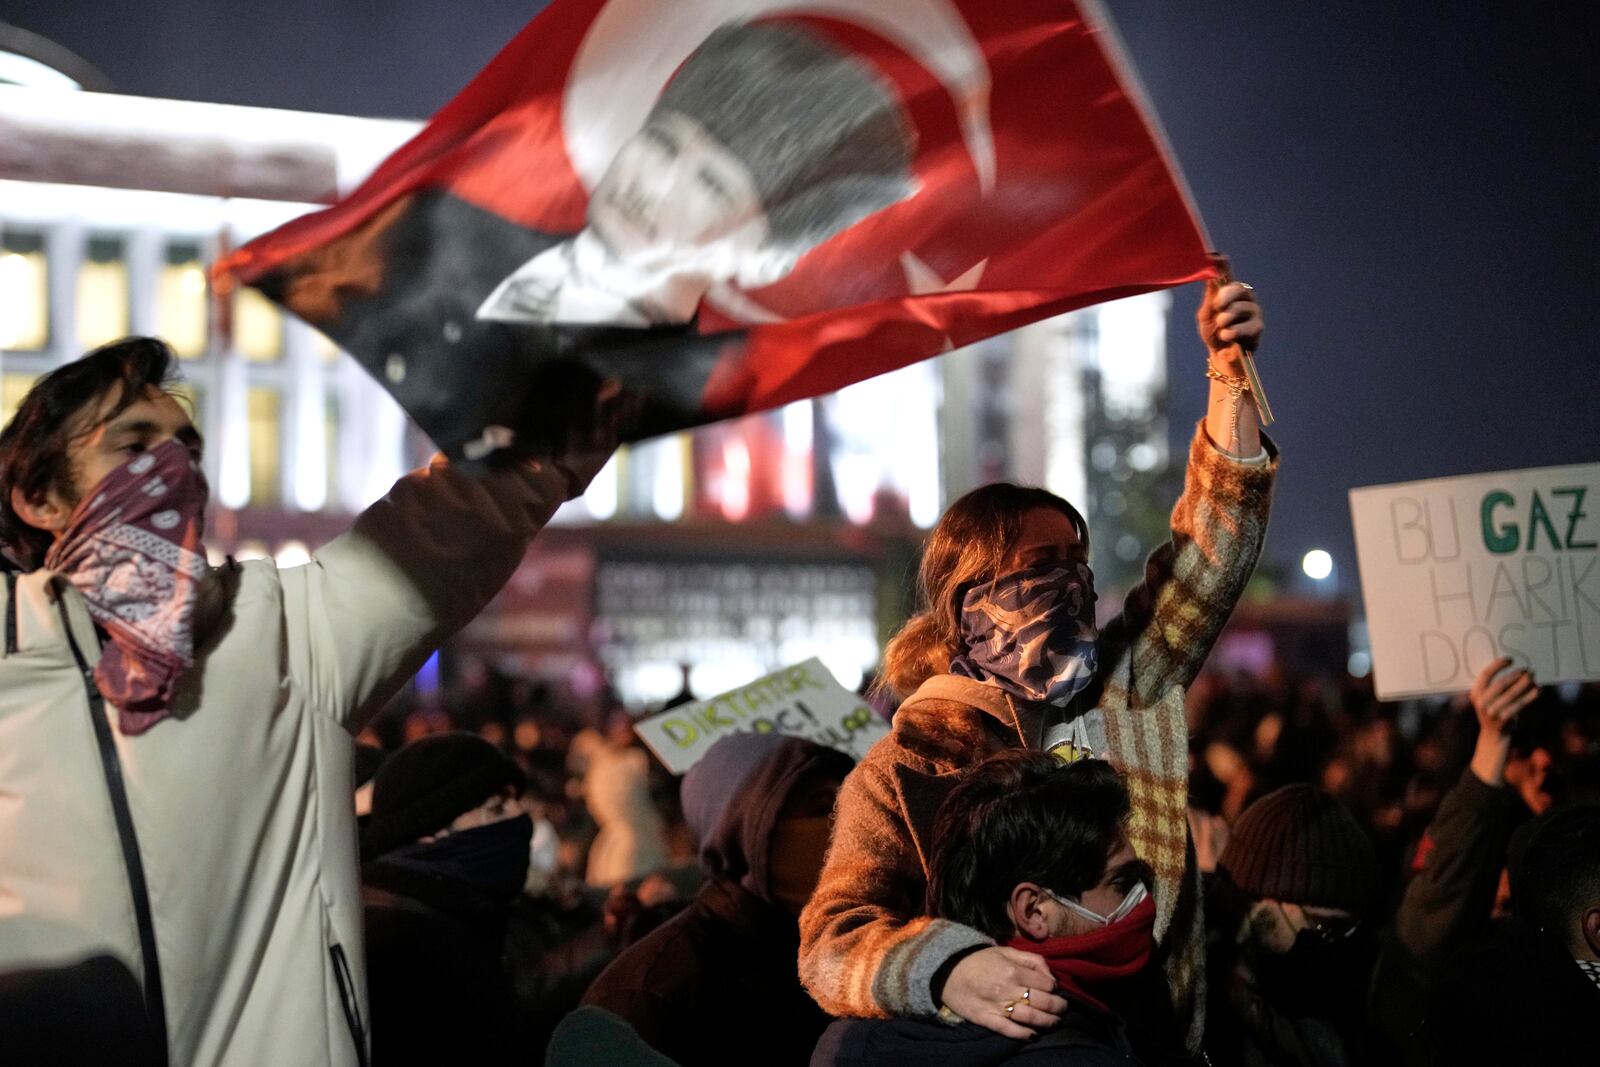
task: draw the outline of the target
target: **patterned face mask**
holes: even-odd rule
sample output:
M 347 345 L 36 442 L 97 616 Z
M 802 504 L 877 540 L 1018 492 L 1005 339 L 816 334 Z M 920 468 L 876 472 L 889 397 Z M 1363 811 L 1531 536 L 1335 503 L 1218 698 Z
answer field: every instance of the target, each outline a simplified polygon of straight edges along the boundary
M 949 672 L 998 686 L 1026 700 L 1064 707 L 1089 683 L 1098 667 L 1092 570 L 1084 563 L 1049 561 L 973 586 L 964 593 L 959 628 L 966 653 L 952 660 Z
M 123 734 L 139 734 L 167 716 L 177 683 L 193 663 L 192 619 L 195 601 L 208 569 L 201 538 L 208 490 L 204 476 L 182 442 L 165 441 L 108 474 L 76 509 L 67 528 L 45 558 L 45 567 L 61 575 L 82 593 L 91 616 L 111 636 L 94 674 L 105 699 L 118 709 Z

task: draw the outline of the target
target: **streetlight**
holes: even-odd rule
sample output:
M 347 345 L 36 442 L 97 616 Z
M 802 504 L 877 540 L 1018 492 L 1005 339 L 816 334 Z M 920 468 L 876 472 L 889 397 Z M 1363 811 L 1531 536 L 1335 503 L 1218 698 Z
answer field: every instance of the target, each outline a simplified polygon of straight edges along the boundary
M 1320 549 L 1313 549 L 1305 554 L 1302 561 L 1302 568 L 1305 574 L 1314 581 L 1320 582 L 1325 580 L 1331 576 L 1334 566 L 1333 558 L 1327 551 Z

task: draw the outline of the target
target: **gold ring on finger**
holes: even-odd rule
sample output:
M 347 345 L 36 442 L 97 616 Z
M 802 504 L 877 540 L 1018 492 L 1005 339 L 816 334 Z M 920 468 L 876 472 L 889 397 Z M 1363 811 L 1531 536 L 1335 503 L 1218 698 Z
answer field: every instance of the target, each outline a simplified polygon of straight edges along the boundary
M 1009 1017 L 1013 1015 L 1017 1002 L 1013 1001 L 1008 1003 L 1004 1007 L 1004 1012 Z
M 1021 1000 L 1026 1003 L 1031 1003 L 1031 987 L 1024 990 Z

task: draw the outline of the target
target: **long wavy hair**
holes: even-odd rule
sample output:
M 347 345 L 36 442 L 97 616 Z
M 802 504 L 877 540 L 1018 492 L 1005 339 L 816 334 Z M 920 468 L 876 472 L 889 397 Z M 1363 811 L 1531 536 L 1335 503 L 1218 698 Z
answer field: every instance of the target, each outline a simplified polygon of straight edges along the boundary
M 1087 551 L 1090 533 L 1082 516 L 1068 501 L 1044 489 L 997 482 L 966 493 L 949 507 L 929 536 L 922 558 L 918 578 L 918 609 L 886 646 L 881 684 L 901 700 L 908 696 L 930 677 L 947 672 L 952 659 L 964 651 L 959 629 L 960 595 L 968 585 L 997 578 L 1000 566 L 1018 539 L 1023 514 L 1041 507 L 1063 513 L 1072 523 Z

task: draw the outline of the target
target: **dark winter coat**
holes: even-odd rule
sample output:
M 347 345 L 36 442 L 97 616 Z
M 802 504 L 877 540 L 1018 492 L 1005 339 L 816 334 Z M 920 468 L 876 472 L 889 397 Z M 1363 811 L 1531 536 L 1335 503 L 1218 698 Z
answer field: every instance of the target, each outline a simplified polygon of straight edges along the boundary
M 1014 1040 L 972 1023 L 949 1026 L 939 1022 L 913 1019 L 851 1019 L 834 1021 L 821 1039 L 811 1060 L 812 1067 L 998 1067 L 1136 1067 L 1139 1063 L 1120 1023 L 1112 1016 L 1070 1010 L 1059 1027 L 1030 1041 Z
M 496 1065 L 515 1061 L 513 1031 L 515 1017 L 511 985 L 504 966 L 508 901 L 487 895 L 464 882 L 378 861 L 363 868 L 363 898 L 371 1012 L 372 1067 L 449 1064 Z
M 1455 1067 L 1576 1067 L 1600 1062 L 1600 987 L 1583 973 L 1566 949 L 1515 917 L 1496 924 L 1488 936 L 1452 957 L 1431 993 L 1427 1029 L 1437 1042 L 1437 1062 Z
M 1428 1062 L 1430 1039 L 1423 1027 L 1426 1000 L 1453 953 L 1487 932 L 1499 878 L 1506 861 L 1508 842 L 1521 809 L 1509 788 L 1489 786 L 1468 769 L 1443 800 L 1423 839 L 1418 859 L 1421 869 L 1408 885 L 1391 929 L 1386 933 L 1372 984 L 1370 1019 L 1375 1030 L 1371 1052 L 1414 1063 Z
M 769 899 L 768 845 L 787 796 L 814 774 L 830 774 L 842 779 L 852 765 L 848 757 L 800 739 L 765 735 L 739 735 L 719 741 L 690 773 L 683 787 L 685 817 L 700 847 L 701 863 L 711 877 L 686 909 L 627 949 L 596 981 L 583 1001 L 619 1015 L 652 1047 L 687 1067 L 745 1061 L 766 1065 L 805 1064 L 829 1020 L 800 984 L 798 973 L 799 930 L 797 917 Z

